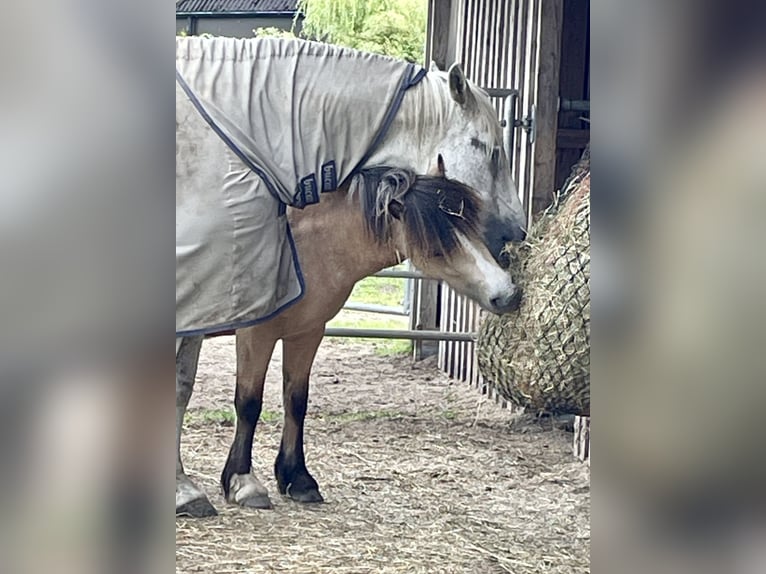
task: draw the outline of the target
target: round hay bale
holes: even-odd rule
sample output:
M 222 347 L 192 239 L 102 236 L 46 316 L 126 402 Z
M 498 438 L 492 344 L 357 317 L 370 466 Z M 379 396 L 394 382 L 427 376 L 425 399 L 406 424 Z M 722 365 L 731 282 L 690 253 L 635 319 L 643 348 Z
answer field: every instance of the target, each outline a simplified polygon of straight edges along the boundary
M 485 379 L 495 384 L 500 394 L 517 405 L 538 413 L 588 415 L 590 411 L 590 170 L 589 149 L 586 150 L 556 201 L 536 222 L 522 247 L 509 247 L 512 262 L 511 271 L 515 283 L 524 290 L 520 311 L 502 316 L 487 316 L 481 326 L 477 349 L 479 367 Z

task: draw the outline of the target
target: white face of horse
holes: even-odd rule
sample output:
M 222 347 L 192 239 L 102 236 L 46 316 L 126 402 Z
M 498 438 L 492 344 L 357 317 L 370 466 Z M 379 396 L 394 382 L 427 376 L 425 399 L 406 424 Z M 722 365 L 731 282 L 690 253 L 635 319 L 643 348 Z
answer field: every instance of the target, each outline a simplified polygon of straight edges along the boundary
M 454 64 L 447 73 L 430 71 L 449 83 L 450 96 L 455 105 L 449 116 L 449 125 L 444 139 L 437 144 L 437 150 L 443 159 L 446 176 L 464 183 L 477 191 L 485 203 L 488 213 L 484 223 L 485 242 L 491 254 L 498 262 L 505 263 L 501 258 L 501 252 L 508 241 L 520 241 L 525 237 L 527 221 L 516 187 L 512 179 L 509 162 L 503 146 L 502 130 L 495 111 L 486 93 L 467 82 L 460 65 Z
M 501 268 L 483 244 L 470 242 L 464 235 L 459 235 L 460 247 L 453 252 L 449 259 L 433 258 L 423 261 L 413 258 L 413 263 L 427 276 L 444 281 L 457 292 L 472 299 L 487 311 L 498 314 L 506 313 L 518 309 L 521 299 L 522 292 L 512 281 L 510 274 Z
M 393 235 L 397 251 L 409 257 L 418 268 L 429 277 L 447 282 L 454 290 L 473 299 L 488 311 L 499 314 L 517 309 L 521 299 L 521 290 L 514 284 L 510 275 L 498 263 L 486 246 L 481 227 L 481 221 L 485 211 L 483 201 L 474 190 L 456 181 L 445 178 L 443 172 L 409 179 L 385 176 L 375 192 L 376 219 L 394 225 L 397 231 Z

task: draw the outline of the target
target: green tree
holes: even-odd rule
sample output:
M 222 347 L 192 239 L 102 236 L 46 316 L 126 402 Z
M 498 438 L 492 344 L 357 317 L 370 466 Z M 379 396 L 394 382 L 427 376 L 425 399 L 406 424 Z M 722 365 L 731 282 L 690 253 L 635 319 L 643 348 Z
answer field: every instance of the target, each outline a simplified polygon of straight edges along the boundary
M 299 8 L 304 17 L 300 35 L 308 39 L 317 40 L 396 57 L 419 63 L 423 61 L 427 12 L 426 0 L 300 0 Z M 285 36 L 284 31 L 262 28 L 255 31 L 259 36 Z

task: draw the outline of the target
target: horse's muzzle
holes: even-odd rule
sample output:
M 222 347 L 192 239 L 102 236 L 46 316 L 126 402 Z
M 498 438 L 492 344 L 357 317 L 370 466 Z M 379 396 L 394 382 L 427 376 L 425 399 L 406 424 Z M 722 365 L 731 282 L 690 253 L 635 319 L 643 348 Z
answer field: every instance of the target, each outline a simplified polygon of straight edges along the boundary
M 502 314 L 519 310 L 522 298 L 522 292 L 520 288 L 515 287 L 512 292 L 504 295 L 492 298 L 490 302 L 493 308 L 493 312 L 497 314 Z

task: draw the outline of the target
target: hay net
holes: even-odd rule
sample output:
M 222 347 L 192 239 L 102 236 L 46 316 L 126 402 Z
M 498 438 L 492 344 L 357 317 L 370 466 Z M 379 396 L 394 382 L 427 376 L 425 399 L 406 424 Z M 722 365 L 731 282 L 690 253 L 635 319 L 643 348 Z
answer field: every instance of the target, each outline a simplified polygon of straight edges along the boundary
M 588 146 L 551 207 L 538 218 L 529 233 L 527 241 L 519 247 L 509 247 L 512 277 L 524 292 L 520 311 L 506 315 L 486 317 L 480 330 L 477 351 L 480 369 L 486 381 L 495 385 L 502 396 L 529 411 L 556 414 L 589 414 L 590 406 L 589 382 L 590 378 L 590 155 Z

